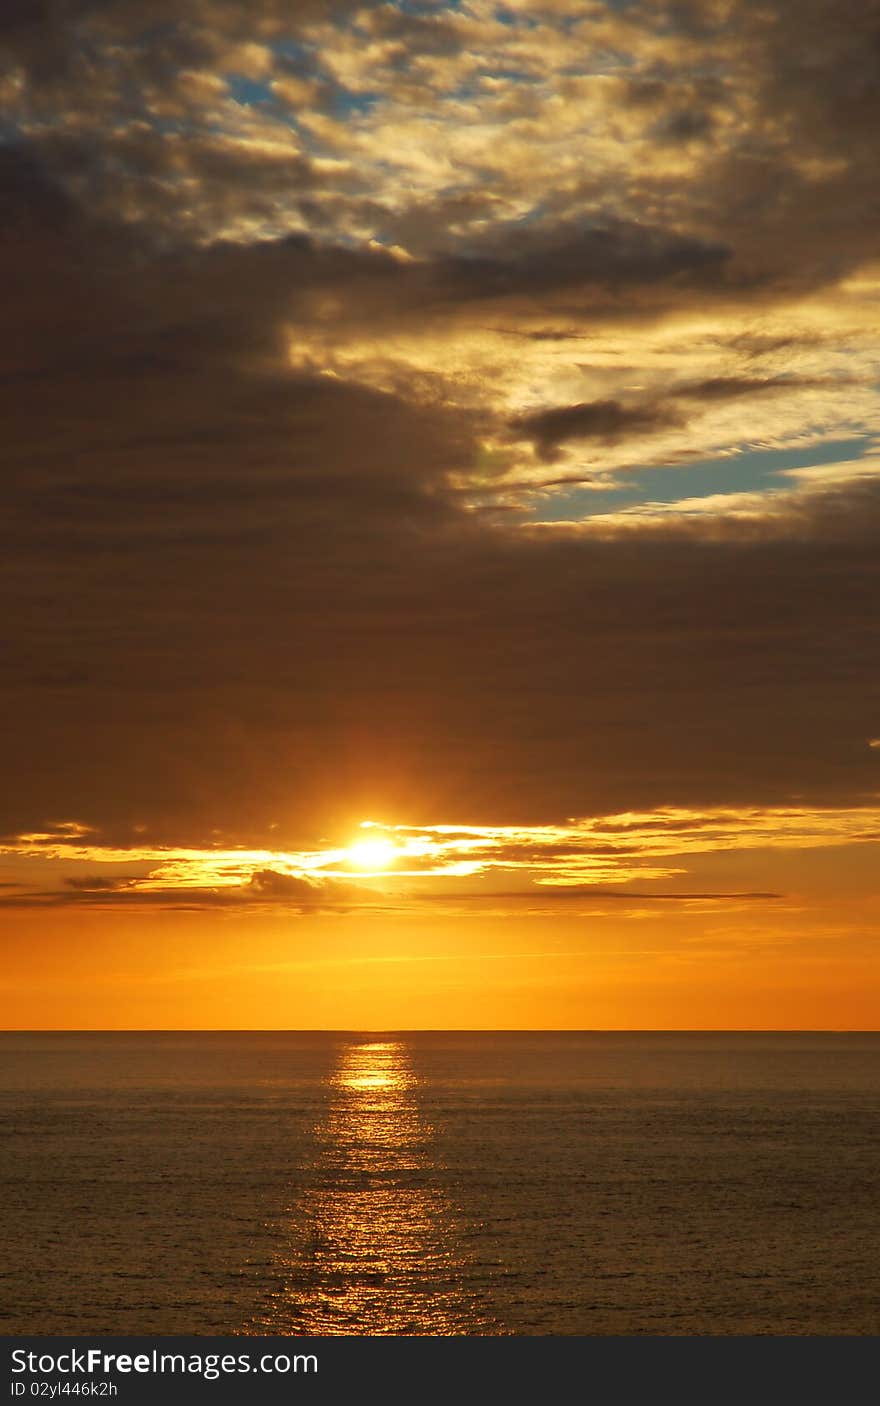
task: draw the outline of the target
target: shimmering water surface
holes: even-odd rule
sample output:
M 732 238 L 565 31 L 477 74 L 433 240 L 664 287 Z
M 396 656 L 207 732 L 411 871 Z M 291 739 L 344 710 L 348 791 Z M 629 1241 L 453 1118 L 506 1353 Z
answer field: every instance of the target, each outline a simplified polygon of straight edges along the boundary
M 128 1034 L 0 1035 L 0 1169 L 4 1251 L 0 1271 L 0 1332 L 11 1333 L 313 1334 L 317 1335 L 874 1334 L 880 1332 L 880 1034 Z

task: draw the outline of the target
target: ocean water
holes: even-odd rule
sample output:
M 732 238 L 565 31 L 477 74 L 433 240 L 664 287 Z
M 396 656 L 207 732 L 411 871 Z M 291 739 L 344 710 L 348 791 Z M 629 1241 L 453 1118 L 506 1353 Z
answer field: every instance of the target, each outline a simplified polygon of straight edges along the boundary
M 329 1034 L 271 1033 L 7 1034 L 0 1036 L 0 1193 L 3 1251 L 0 1261 L 0 1332 L 8 1334 L 610 1335 L 851 1335 L 880 1333 L 880 1034 Z

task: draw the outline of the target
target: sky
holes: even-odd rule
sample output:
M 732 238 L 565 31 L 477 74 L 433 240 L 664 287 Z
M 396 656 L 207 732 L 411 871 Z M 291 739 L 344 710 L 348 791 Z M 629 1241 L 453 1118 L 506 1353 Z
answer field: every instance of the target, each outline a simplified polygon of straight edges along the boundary
M 334 0 L 10 0 L 0 12 L 0 200 L 3 548 L 0 1022 L 7 1028 L 597 1028 L 878 1028 L 880 349 L 879 0 L 526 0 L 352 4 Z

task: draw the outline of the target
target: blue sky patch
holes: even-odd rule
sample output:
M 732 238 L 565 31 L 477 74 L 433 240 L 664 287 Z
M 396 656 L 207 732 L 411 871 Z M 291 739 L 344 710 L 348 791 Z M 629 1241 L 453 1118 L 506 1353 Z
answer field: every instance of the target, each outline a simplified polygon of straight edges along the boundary
M 552 501 L 536 506 L 535 516 L 545 521 L 571 520 L 631 507 L 647 502 L 672 503 L 685 498 L 706 497 L 722 493 L 757 492 L 794 487 L 794 482 L 778 477 L 783 470 L 862 458 L 873 442 L 867 435 L 782 450 L 764 450 L 742 446 L 739 452 L 729 457 L 704 459 L 669 466 L 641 465 L 628 470 L 606 489 L 586 488 L 554 493 Z

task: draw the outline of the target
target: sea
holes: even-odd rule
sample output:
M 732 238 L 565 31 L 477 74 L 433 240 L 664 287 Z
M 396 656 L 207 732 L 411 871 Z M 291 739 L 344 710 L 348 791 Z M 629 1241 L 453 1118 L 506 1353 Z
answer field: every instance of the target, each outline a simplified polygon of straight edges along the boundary
M 0 1333 L 48 1335 L 874 1335 L 880 1332 L 880 1033 L 479 1033 L 115 1032 L 0 1034 L 0 1199 L 3 1221 L 0 1273 Z

